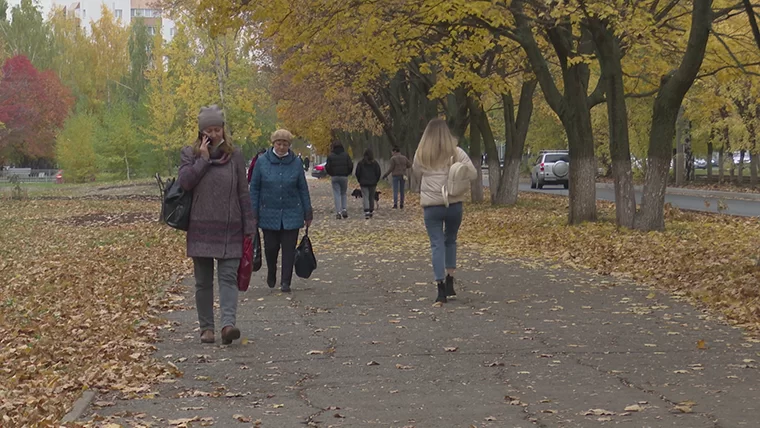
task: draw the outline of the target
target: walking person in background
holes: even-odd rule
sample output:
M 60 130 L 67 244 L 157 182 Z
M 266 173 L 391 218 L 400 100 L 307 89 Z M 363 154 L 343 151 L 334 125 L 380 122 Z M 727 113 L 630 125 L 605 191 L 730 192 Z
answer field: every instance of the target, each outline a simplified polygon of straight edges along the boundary
M 337 219 L 344 219 L 348 217 L 347 208 L 347 200 L 348 178 L 353 172 L 353 162 L 340 141 L 334 141 L 332 145 L 332 151 L 327 160 L 325 167 L 327 174 L 331 176 L 331 181 L 333 192 L 336 215 Z
M 389 168 L 382 177 L 383 180 L 390 174 L 392 178 L 393 198 L 393 209 L 399 208 L 404 209 L 405 185 L 405 176 L 408 169 L 412 167 L 412 162 L 400 152 L 397 146 L 392 149 L 392 155 Z M 400 206 L 399 203 L 399 197 L 400 199 Z
M 424 220 L 431 246 L 433 271 L 438 291 L 436 302 L 446 303 L 447 297 L 455 295 L 454 286 L 454 278 L 456 267 L 457 245 L 457 236 L 463 215 L 463 201 L 467 195 L 448 195 L 446 189 L 449 179 L 449 173 L 453 163 L 459 162 L 464 169 L 466 179 L 470 181 L 477 177 L 477 172 L 466 152 L 457 146 L 457 140 L 450 131 L 445 121 L 441 119 L 432 119 L 426 127 L 414 157 L 413 172 L 421 180 L 420 203 L 424 212 Z
M 310 162 L 310 158 L 311 157 L 307 156 L 303 158 L 303 165 L 304 171 L 308 171 L 309 170 Z
M 381 169 L 379 163 L 375 160 L 371 149 L 367 148 L 364 152 L 362 160 L 357 163 L 355 174 L 361 188 L 365 219 L 370 219 L 373 215 L 375 204 L 375 194 L 377 184 L 381 177 Z
M 185 191 L 192 191 L 193 198 L 187 235 L 187 255 L 193 259 L 195 280 L 195 297 L 202 343 L 214 343 L 214 260 L 216 259 L 222 323 L 222 344 L 229 344 L 240 337 L 240 331 L 236 326 L 236 315 L 238 299 L 237 272 L 242 255 L 244 235 L 253 235 L 255 228 L 247 186 L 244 159 L 239 148 L 233 146 L 225 134 L 223 113 L 216 105 L 201 108 L 198 118 L 200 135 L 193 146 L 184 147 L 181 152 L 181 163 L 178 175 L 179 184 Z
M 250 165 L 248 169 L 247 177 L 248 183 L 250 183 L 252 175 L 253 170 L 255 166 L 256 161 L 258 160 L 259 156 L 265 153 L 266 149 L 264 148 L 260 148 L 257 153 L 252 159 Z
M 305 226 L 309 228 L 313 215 L 308 187 L 302 165 L 295 154 L 289 149 L 294 136 L 288 131 L 280 128 L 271 135 L 272 147 L 258 159 L 256 167 L 253 172 L 250 187 L 250 195 L 254 222 L 263 231 L 264 249 L 267 266 L 267 285 L 271 288 L 275 287 L 277 280 L 277 261 L 280 250 L 282 251 L 281 280 L 281 292 L 290 292 L 299 229 Z

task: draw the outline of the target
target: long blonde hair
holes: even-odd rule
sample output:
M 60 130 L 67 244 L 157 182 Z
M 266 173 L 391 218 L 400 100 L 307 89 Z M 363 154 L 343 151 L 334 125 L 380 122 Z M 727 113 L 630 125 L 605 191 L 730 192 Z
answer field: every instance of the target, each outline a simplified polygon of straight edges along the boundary
M 414 157 L 417 163 L 424 168 L 430 170 L 436 170 L 444 168 L 448 165 L 451 157 L 455 156 L 458 143 L 457 139 L 451 132 L 445 120 L 438 118 L 431 120 L 427 126 L 420 141 Z
M 226 133 L 226 128 L 223 128 L 223 141 L 219 147 L 225 154 L 231 154 L 234 150 L 233 142 L 229 140 Z M 200 149 L 202 141 L 201 138 L 197 138 L 193 145 L 193 152 L 195 156 L 200 156 Z

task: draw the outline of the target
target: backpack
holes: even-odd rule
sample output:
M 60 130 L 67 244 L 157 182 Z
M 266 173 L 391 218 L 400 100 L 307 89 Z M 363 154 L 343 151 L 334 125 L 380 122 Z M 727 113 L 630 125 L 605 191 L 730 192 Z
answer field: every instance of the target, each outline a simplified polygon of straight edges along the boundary
M 170 178 L 163 182 L 157 173 L 156 178 L 159 184 L 159 188 L 163 197 L 161 209 L 161 221 L 173 228 L 185 231 L 189 228 L 191 206 L 192 204 L 192 192 L 183 190 L 175 178 Z
M 449 197 L 459 197 L 465 195 L 471 187 L 471 181 L 469 178 L 469 172 L 466 166 L 461 162 L 455 162 L 453 155 L 451 159 L 452 164 L 449 169 L 446 184 L 441 188 L 445 207 L 449 207 Z

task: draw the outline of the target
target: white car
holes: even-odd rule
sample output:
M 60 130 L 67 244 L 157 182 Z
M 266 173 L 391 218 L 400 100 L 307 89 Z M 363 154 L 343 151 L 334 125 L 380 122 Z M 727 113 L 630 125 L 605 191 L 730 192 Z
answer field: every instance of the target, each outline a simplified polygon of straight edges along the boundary
M 568 150 L 547 150 L 541 151 L 535 161 L 531 171 L 531 188 L 536 188 L 541 189 L 547 184 L 563 185 L 565 189 L 569 189 L 569 173 L 570 159 Z

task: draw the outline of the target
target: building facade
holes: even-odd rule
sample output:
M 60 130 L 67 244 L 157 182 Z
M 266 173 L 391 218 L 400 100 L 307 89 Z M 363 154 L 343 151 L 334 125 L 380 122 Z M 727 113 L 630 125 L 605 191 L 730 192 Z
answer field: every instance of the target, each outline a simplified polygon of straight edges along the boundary
M 81 25 L 89 33 L 92 22 L 98 21 L 101 17 L 103 4 L 107 7 L 114 16 L 122 25 L 127 26 L 135 19 L 142 19 L 148 30 L 152 34 L 161 29 L 164 40 L 168 41 L 172 39 L 175 31 L 175 25 L 172 20 L 162 17 L 161 11 L 152 6 L 153 0 L 83 0 L 72 2 L 65 0 L 52 0 L 50 6 L 63 7 L 66 13 L 79 19 Z

